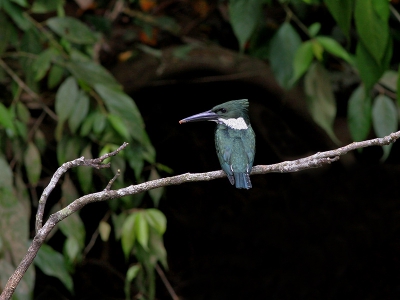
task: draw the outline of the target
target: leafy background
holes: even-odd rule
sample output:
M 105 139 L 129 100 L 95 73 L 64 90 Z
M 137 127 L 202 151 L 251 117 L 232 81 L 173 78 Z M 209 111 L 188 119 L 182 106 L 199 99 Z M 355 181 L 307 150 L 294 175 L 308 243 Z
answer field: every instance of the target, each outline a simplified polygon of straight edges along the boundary
M 34 221 L 38 198 L 59 165 L 80 156 L 95 157 L 115 149 L 126 140 L 130 146 L 113 159 L 111 170 L 97 170 L 81 167 L 67 174 L 51 196 L 45 215 L 60 209 L 81 195 L 103 189 L 118 169 L 122 172 L 113 189 L 174 174 L 209 171 L 220 168 L 214 154 L 211 124 L 178 125 L 177 120 L 231 99 L 249 98 L 251 119 L 257 135 L 257 164 L 266 164 L 299 157 L 355 141 L 384 136 L 398 129 L 399 81 L 398 32 L 400 19 L 398 1 L 375 0 L 209 1 L 50 1 L 3 0 L 0 4 L 0 155 L 0 282 L 2 287 L 23 256 L 34 233 Z M 255 187 L 249 192 L 233 190 L 225 180 L 153 190 L 144 194 L 92 205 L 62 222 L 42 249 L 16 291 L 16 298 L 51 297 L 114 299 L 133 298 L 149 299 L 170 297 L 161 279 L 164 271 L 177 294 L 188 299 L 223 299 L 272 297 L 285 298 L 390 297 L 398 293 L 398 194 L 396 187 L 398 147 L 394 146 L 361 150 L 329 168 L 300 174 L 260 176 L 252 178 Z

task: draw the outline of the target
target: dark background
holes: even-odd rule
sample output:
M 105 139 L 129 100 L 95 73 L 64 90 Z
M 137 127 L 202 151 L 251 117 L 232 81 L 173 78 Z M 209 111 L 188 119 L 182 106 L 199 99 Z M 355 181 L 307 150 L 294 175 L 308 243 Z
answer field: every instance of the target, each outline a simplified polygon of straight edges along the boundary
M 397 299 L 400 295 L 400 201 L 397 181 L 400 174 L 399 157 L 399 146 L 395 144 L 388 160 L 382 164 L 379 160 L 382 153 L 379 146 L 349 153 L 330 166 L 289 174 L 269 174 L 252 176 L 253 189 L 247 191 L 234 189 L 226 178 L 205 182 L 186 183 L 178 186 L 167 187 L 159 208 L 165 213 L 168 223 L 164 240 L 168 255 L 169 270 L 164 271 L 180 299 Z M 224 48 L 218 46 L 194 51 L 185 61 L 175 61 L 170 53 L 175 45 L 171 40 L 166 40 L 162 61 L 166 65 L 163 74 L 156 73 L 161 62 L 150 55 L 142 54 L 130 61 L 117 63 L 115 53 L 130 45 L 122 45 L 118 39 L 119 28 L 115 29 L 110 41 L 113 52 L 103 54 L 103 61 L 135 100 L 145 121 L 146 129 L 157 152 L 157 161 L 173 169 L 175 175 L 191 172 L 206 172 L 220 169 L 214 147 L 214 123 L 209 122 L 178 125 L 179 120 L 229 100 L 247 98 L 250 103 L 249 114 L 256 137 L 256 150 L 255 165 L 265 165 L 307 156 L 317 152 L 336 148 L 351 142 L 346 122 L 347 101 L 351 87 L 335 90 L 339 109 L 334 129 L 342 145 L 335 145 L 313 121 L 307 112 L 305 97 L 300 89 L 287 92 L 277 86 L 266 63 L 250 57 L 237 57 L 235 40 L 230 29 L 222 20 L 213 32 Z M 74 277 L 76 296 L 60 296 L 67 294 L 55 279 L 38 275 L 38 298 L 46 299 L 46 290 L 53 298 L 100 299 L 123 299 L 124 273 L 127 268 L 118 242 L 112 241 L 105 243 L 98 241 L 83 263 L 78 266 Z M 89 238 L 108 207 L 106 203 L 96 203 L 84 208 L 80 214 L 87 225 L 87 235 Z M 171 299 L 158 278 L 157 299 Z M 233 58 L 226 66 L 217 61 L 219 57 Z M 328 15 L 315 13 L 309 16 L 310 23 L 318 16 L 322 19 Z M 282 16 L 279 10 L 275 16 Z

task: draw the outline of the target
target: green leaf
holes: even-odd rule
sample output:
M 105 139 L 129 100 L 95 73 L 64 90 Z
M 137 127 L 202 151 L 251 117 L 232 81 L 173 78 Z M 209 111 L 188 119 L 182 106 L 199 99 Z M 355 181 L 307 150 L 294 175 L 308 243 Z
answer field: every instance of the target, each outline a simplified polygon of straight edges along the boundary
M 98 111 L 97 110 L 94 114 L 93 129 L 94 133 L 99 134 L 101 134 L 105 128 L 107 119 L 106 117 L 107 116 L 102 113 Z
M 301 40 L 300 37 L 296 31 L 290 24 L 289 22 L 284 22 L 275 34 L 271 40 L 270 49 L 270 59 L 271 67 L 276 79 L 280 85 L 286 89 L 290 89 L 293 75 L 293 63 L 297 50 L 301 44 Z
M 12 185 L 13 178 L 13 174 L 9 165 L 2 155 L 1 153 L 0 156 L 0 170 L 2 170 L 0 173 L 0 188 L 6 187 L 4 188 L 10 188 Z M 0 205 L 2 204 L 0 201 Z
M 398 117 L 397 108 L 391 99 L 385 95 L 378 95 L 375 99 L 373 104 L 372 113 L 372 121 L 374 130 L 377 137 L 383 137 L 388 135 L 393 132 L 397 131 L 398 125 Z M 389 156 L 392 145 L 391 143 L 390 145 L 384 146 L 382 148 L 384 152 L 383 156 L 380 160 L 384 160 Z
M 81 166 L 77 168 L 77 172 L 78 180 L 82 189 L 85 193 L 89 193 L 92 189 L 93 169 L 92 167 L 86 166 Z M 81 156 L 85 156 L 85 159 L 91 159 L 92 157 L 91 148 L 91 144 L 88 144 L 83 150 L 81 154 Z
M 384 70 L 376 62 L 366 48 L 362 42 L 358 42 L 356 50 L 356 65 L 360 75 L 361 79 L 365 85 L 366 91 L 370 91 L 374 85 L 379 79 L 382 75 Z
M 111 227 L 109 223 L 104 221 L 101 221 L 99 224 L 99 230 L 100 236 L 102 241 L 105 242 L 109 240 L 110 233 L 111 231 Z
M 58 278 L 71 293 L 73 290 L 73 282 L 72 278 L 69 274 L 64 261 L 63 255 L 58 252 L 54 250 L 49 246 L 44 243 L 40 248 L 36 257 L 34 261 L 35 265 L 44 273 L 49 276 L 52 276 Z
M 22 7 L 28 7 L 28 3 L 27 0 L 10 0 L 13 2 L 17 4 Z
M 78 128 L 81 124 L 87 115 L 89 110 L 89 105 L 90 103 L 88 95 L 83 91 L 79 90 L 75 106 L 68 120 L 70 129 L 71 129 L 72 133 L 75 133 Z
M 142 147 L 137 146 L 133 145 L 132 146 L 125 149 L 124 154 L 125 154 L 130 166 L 134 171 L 136 179 L 139 180 L 140 178 L 141 173 L 143 169 L 144 163 Z
M 390 70 L 386 70 L 382 76 L 379 80 L 379 83 L 394 92 L 398 91 L 397 90 L 398 74 L 396 71 Z
M 141 269 L 140 265 L 138 264 L 132 266 L 127 270 L 127 274 L 126 276 L 124 290 L 126 299 L 131 299 L 131 283 L 136 277 Z
M 51 89 L 57 86 L 61 81 L 63 77 L 64 73 L 64 68 L 61 67 L 55 64 L 50 67 L 50 69 L 47 84 L 49 89 Z
M 29 121 L 31 116 L 29 111 L 27 107 L 21 102 L 17 102 L 16 107 L 16 111 L 18 119 L 22 121 L 23 123 L 27 124 Z
M 350 31 L 351 21 L 354 4 L 354 0 L 324 0 L 325 3 L 333 17 L 347 38 L 350 38 Z
M 78 44 L 94 44 L 97 40 L 96 35 L 83 23 L 75 18 L 69 17 L 54 17 L 47 20 L 47 24 L 50 29 L 65 39 L 73 43 Z
M 120 136 L 127 141 L 128 141 L 131 139 L 130 134 L 127 128 L 125 123 L 117 116 L 113 114 L 108 114 L 107 118 L 109 122 L 111 125 Z
M 69 236 L 66 240 L 64 244 L 64 252 L 69 261 L 73 263 L 74 262 L 76 261 L 80 253 L 81 248 L 76 238 L 72 236 Z
M 5 128 L 10 129 L 13 133 L 15 130 L 13 123 L 13 119 L 12 114 L 1 102 L 0 104 L 0 125 L 1 125 Z
M 238 40 L 241 51 L 243 52 L 247 42 L 250 38 L 256 27 L 260 19 L 261 15 L 263 0 L 229 0 L 229 10 L 230 22 L 233 30 Z
M 27 252 L 27 243 L 29 235 L 30 203 L 27 198 L 26 191 L 16 190 L 17 188 L 21 188 L 25 189 L 25 185 L 20 182 L 22 181 L 17 168 L 15 176 L 6 160 L 0 154 L 0 229 L 0 245 L 1 257 L 5 257 L 16 267 L 17 267 Z M 3 270 L 4 269 L 0 269 L 2 274 Z M 13 182 L 15 182 L 15 186 L 13 186 Z
M 105 103 L 107 108 L 110 112 L 110 113 L 120 117 L 129 129 L 130 135 L 139 142 L 143 142 L 144 128 L 144 124 L 142 118 L 138 109 L 133 99 L 118 89 L 114 89 L 97 83 L 94 87 L 97 93 L 101 96 Z
M 189 57 L 190 52 L 195 48 L 195 46 L 191 44 L 185 44 L 187 45 L 178 46 L 174 49 L 172 54 L 173 56 L 182 60 L 187 60 Z
M 62 122 L 68 119 L 68 118 L 72 113 L 76 105 L 79 95 L 79 90 L 78 85 L 74 77 L 70 76 L 62 83 L 57 92 L 55 102 L 55 110 L 59 118 L 59 122 Z
M 44 133 L 39 129 L 37 130 L 36 131 L 34 137 L 34 142 L 38 149 L 41 154 L 43 154 L 43 153 L 46 148 L 46 139 Z
M 18 134 L 18 136 L 23 137 L 21 138 L 25 141 L 27 141 L 28 137 L 28 132 L 27 125 L 18 120 L 16 120 L 14 121 L 16 130 Z
M 311 64 L 312 61 L 314 56 L 312 46 L 312 42 L 310 41 L 306 41 L 299 46 L 295 54 L 293 62 L 293 76 L 291 80 L 291 85 L 293 85 L 308 69 Z
M 59 54 L 58 51 L 53 48 L 48 48 L 50 49 L 47 49 L 41 53 L 39 55 L 33 64 L 33 69 L 36 73 L 35 79 L 36 81 L 40 81 L 46 74 L 49 69 L 50 68 L 52 59 Z
M 158 188 L 157 188 L 149 190 L 149 194 L 153 201 L 154 205 L 155 206 L 157 207 L 164 191 L 164 188 L 162 187 Z M 153 181 L 151 180 L 159 179 L 160 177 L 157 171 L 154 167 L 152 167 L 150 173 L 150 175 L 148 181 Z
M 157 233 L 161 236 L 165 233 L 166 229 L 167 221 L 165 216 L 162 212 L 157 209 L 153 208 L 152 208 L 145 210 L 145 216 L 148 223 L 151 227 L 155 229 Z
M 311 24 L 308 29 L 309 33 L 311 37 L 315 37 L 319 32 L 321 27 L 321 24 L 318 22 L 314 22 L 316 23 Z
M 354 62 L 350 55 L 337 41 L 330 37 L 323 36 L 319 36 L 315 38 L 323 47 L 326 51 L 340 58 L 341 58 L 353 66 Z
M 371 116 L 372 107 L 371 98 L 366 95 L 364 87 L 361 85 L 355 89 L 350 97 L 348 104 L 348 124 L 351 135 L 354 141 L 360 141 L 364 140 L 367 136 L 371 128 L 372 121 Z
M 388 23 L 389 13 L 389 1 L 375 0 L 365 0 L 361 1 L 357 0 L 355 4 L 355 10 L 354 14 L 356 27 L 360 38 L 367 50 L 372 56 L 377 64 L 380 65 L 384 57 L 389 40 L 389 28 Z
M 323 59 L 323 57 L 324 49 L 320 43 L 319 43 L 314 39 L 311 40 L 312 50 L 315 57 L 316 58 L 321 62 Z
M 85 119 L 83 121 L 80 131 L 80 136 L 85 137 L 89 135 L 92 131 L 93 126 L 95 118 L 97 112 L 89 112 L 89 113 Z
M 137 217 L 138 213 L 131 213 L 125 220 L 122 226 L 121 237 L 121 242 L 123 251 L 125 255 L 125 258 L 128 258 L 133 248 L 135 242 L 136 236 L 135 225 L 135 221 Z
M 127 217 L 125 213 L 121 213 L 118 215 L 114 213 L 111 216 L 112 221 L 114 229 L 115 239 L 117 240 L 121 239 L 122 233 L 122 228 L 124 224 Z M 120 209 L 120 207 L 117 208 Z
M 137 275 L 140 269 L 140 265 L 134 265 L 130 267 L 127 272 L 127 276 L 126 277 L 127 281 L 131 282 Z
M 29 142 L 24 157 L 24 161 L 25 167 L 27 174 L 28 179 L 31 185 L 36 186 L 36 185 L 40 178 L 41 172 L 41 158 L 40 153 L 35 145 L 31 142 Z
M 333 131 L 333 125 L 336 114 L 336 104 L 332 90 L 329 75 L 320 63 L 314 63 L 309 69 L 305 77 L 305 90 L 307 97 L 309 110 L 311 115 L 314 120 L 331 138 L 331 139 L 337 143 L 339 142 Z
M 119 84 L 111 74 L 103 67 L 97 63 L 89 60 L 84 61 L 74 60 L 66 64 L 67 69 L 72 73 L 75 78 L 81 82 L 82 81 L 87 85 L 93 87 L 97 84 L 104 85 L 115 88 L 120 88 Z
M 158 234 L 154 233 L 154 229 L 151 229 L 150 239 L 149 240 L 149 244 L 150 252 L 157 257 L 157 258 L 162 264 L 165 269 L 168 269 L 167 259 L 167 254 L 164 245 L 162 236 Z
M 46 0 L 36 0 L 33 4 L 31 8 L 32 12 L 38 14 L 46 13 L 54 11 L 56 11 L 59 7 L 64 5 L 64 0 L 50 0 L 52 1 Z
M 398 127 L 398 118 L 397 109 L 395 105 L 391 99 L 385 95 L 378 95 L 375 99 L 373 105 L 372 112 L 373 124 L 374 130 L 378 138 L 379 137 L 383 137 L 388 135 L 391 133 L 396 131 Z
M 178 22 L 172 17 L 166 16 L 167 15 L 162 15 L 160 16 L 155 18 L 154 20 L 156 24 L 156 27 L 159 27 L 164 30 L 170 32 L 174 33 L 174 35 L 179 35 L 181 30 L 181 28 Z
M 14 34 L 15 34 L 13 26 L 8 20 L 8 19 L 0 10 L 0 29 L 1 27 L 0 34 L 0 54 L 4 52 L 7 48 L 13 35 Z
M 148 135 L 147 136 L 147 132 L 144 131 L 143 136 L 142 145 L 142 149 L 141 153 L 143 158 L 148 162 L 151 164 L 153 164 L 155 163 L 155 159 L 156 153 L 154 148 L 152 145 Z
M 79 246 L 79 250 L 83 250 L 84 246 L 86 232 L 85 229 L 83 222 L 79 215 L 80 214 L 75 213 L 70 215 L 61 222 L 59 223 L 59 227 L 62 233 L 67 237 L 75 238 Z M 78 198 L 77 196 L 74 200 Z
M 24 31 L 28 30 L 31 26 L 32 25 L 28 18 L 24 15 L 24 13 L 23 9 L 19 6 L 15 4 L 10 1 L 2 1 L 2 4 L 4 9 L 8 15 L 22 31 Z
M 137 213 L 137 216 L 135 220 L 135 234 L 140 245 L 146 250 L 148 249 L 149 231 L 149 227 L 143 212 L 139 212 L 141 213 Z

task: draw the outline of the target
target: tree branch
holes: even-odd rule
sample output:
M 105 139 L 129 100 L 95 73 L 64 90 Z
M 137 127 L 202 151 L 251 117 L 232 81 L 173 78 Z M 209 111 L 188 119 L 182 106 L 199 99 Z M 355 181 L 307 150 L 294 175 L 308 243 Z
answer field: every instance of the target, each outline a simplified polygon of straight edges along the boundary
M 36 221 L 35 225 L 36 229 L 36 235 L 42 227 L 42 222 L 44 210 L 45 205 L 48 197 L 52 191 L 63 174 L 67 172 L 71 168 L 79 166 L 86 166 L 93 167 L 97 169 L 110 167 L 110 163 L 104 164 L 103 165 L 103 161 L 108 158 L 116 155 L 128 145 L 128 143 L 124 143 L 120 147 L 111 153 L 107 153 L 100 157 L 95 159 L 85 159 L 83 156 L 79 158 L 69 162 L 65 163 L 60 167 L 57 170 L 54 174 L 48 186 L 44 190 L 39 201 L 38 210 L 36 216 Z M 115 179 L 113 179 L 109 184 L 110 186 Z
M 101 163 L 107 158 L 115 155 L 129 144 L 125 143 L 115 151 L 104 155 L 96 159 L 85 159 L 82 157 L 63 164 L 56 172 L 48 185 L 44 191 L 40 199 L 36 221 L 37 232 L 25 256 L 22 261 L 8 281 L 0 297 L 0 300 L 10 299 L 23 276 L 33 261 L 41 246 L 50 232 L 58 222 L 76 212 L 89 203 L 109 200 L 139 193 L 156 188 L 196 181 L 208 181 L 227 176 L 222 170 L 203 173 L 189 173 L 150 181 L 136 185 L 132 185 L 118 190 L 111 190 L 108 185 L 105 190 L 80 197 L 61 210 L 51 215 L 43 227 L 41 227 L 45 203 L 49 195 L 62 175 L 70 168 L 83 165 L 98 168 L 109 167 L 109 164 Z M 373 146 L 381 146 L 393 143 L 400 138 L 400 130 L 384 137 L 359 142 L 355 142 L 346 146 L 333 150 L 322 152 L 303 158 L 296 160 L 283 162 L 271 165 L 259 165 L 252 168 L 252 175 L 276 172 L 285 173 L 299 171 L 312 168 L 317 168 L 338 160 L 343 155 L 353 150 Z

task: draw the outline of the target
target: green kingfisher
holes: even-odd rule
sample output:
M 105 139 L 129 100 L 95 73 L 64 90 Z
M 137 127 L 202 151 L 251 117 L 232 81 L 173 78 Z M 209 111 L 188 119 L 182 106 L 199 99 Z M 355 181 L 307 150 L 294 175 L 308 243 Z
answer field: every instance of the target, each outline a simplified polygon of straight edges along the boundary
M 236 188 L 250 189 L 252 186 L 249 175 L 252 169 L 255 153 L 255 134 L 251 126 L 247 110 L 249 105 L 247 99 L 229 101 L 214 107 L 210 110 L 188 117 L 179 121 L 180 124 L 188 122 L 205 121 L 213 121 L 217 123 L 215 134 L 215 143 L 217 155 L 222 169 L 226 174 L 231 184 L 235 184 Z

